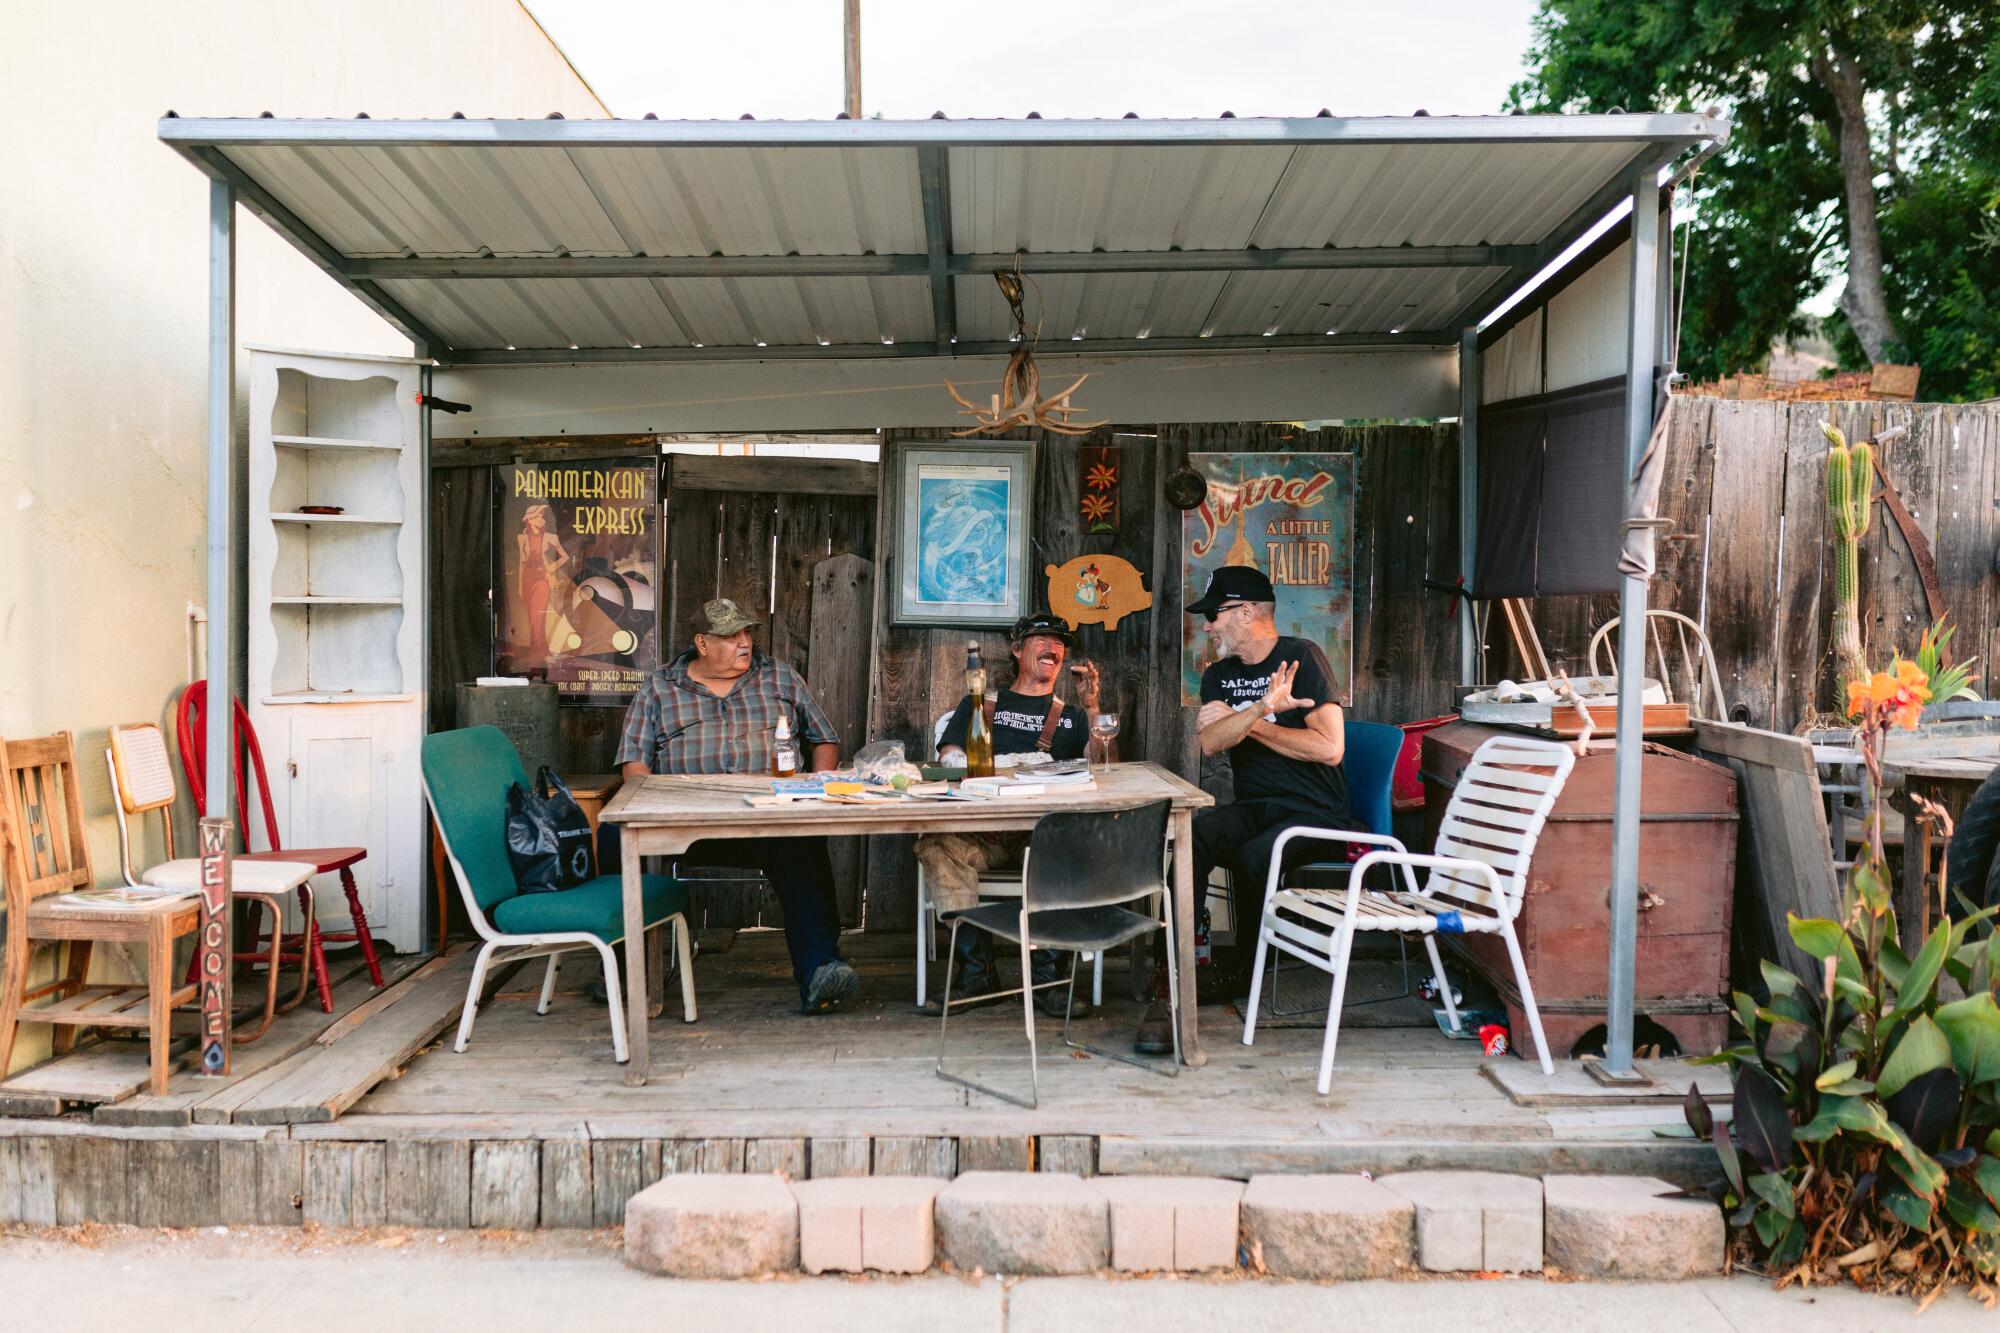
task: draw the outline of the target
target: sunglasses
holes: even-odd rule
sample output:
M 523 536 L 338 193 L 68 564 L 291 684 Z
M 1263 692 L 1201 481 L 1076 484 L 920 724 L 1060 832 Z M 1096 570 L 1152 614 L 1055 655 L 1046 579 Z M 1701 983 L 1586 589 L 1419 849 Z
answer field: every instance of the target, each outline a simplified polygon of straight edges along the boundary
M 1252 604 L 1245 602 L 1240 602 L 1223 606 L 1217 610 L 1202 613 L 1204 622 L 1210 624 L 1215 623 L 1220 616 L 1230 612 L 1247 608 Z

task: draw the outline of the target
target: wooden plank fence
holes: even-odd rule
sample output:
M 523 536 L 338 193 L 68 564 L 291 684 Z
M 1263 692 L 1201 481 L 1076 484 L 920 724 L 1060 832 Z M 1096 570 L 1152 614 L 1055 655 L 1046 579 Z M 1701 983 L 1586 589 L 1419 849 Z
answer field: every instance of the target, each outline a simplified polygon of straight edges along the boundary
M 1787 733 L 1836 700 L 1831 658 L 1832 556 L 1824 498 L 1825 442 L 1818 424 L 1829 419 L 1854 440 L 1903 424 L 1911 431 L 1888 448 L 1883 467 L 1935 555 L 1942 599 L 1958 629 L 1956 656 L 1977 658 L 1972 687 L 1990 698 L 2000 687 L 1994 659 L 2000 652 L 2000 579 L 1995 573 L 2000 544 L 2000 406 L 1851 402 L 1817 403 L 1747 402 L 1679 398 L 1670 432 L 1661 512 L 1675 524 L 1660 547 L 1660 573 L 1651 586 L 1650 605 L 1679 611 L 1705 625 L 1717 653 L 1726 703 L 1737 720 Z M 1909 546 L 1885 508 L 1879 505 L 1861 552 L 1860 608 L 1864 641 L 1871 662 L 1913 652 L 1931 615 Z M 1616 614 L 1616 599 L 1608 597 L 1544 597 L 1533 607 L 1536 625 L 1551 663 L 1585 671 L 1590 634 Z M 1519 669 L 1498 627 L 1489 634 L 1486 675 L 1491 680 Z

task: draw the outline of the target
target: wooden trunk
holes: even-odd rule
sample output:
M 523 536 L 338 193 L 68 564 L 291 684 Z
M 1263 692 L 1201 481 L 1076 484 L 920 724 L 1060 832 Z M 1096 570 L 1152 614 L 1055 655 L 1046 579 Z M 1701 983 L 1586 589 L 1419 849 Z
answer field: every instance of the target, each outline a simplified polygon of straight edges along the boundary
M 1673 1032 L 1689 1055 L 1718 1049 L 1726 1035 L 1728 944 L 1739 819 L 1736 780 L 1727 768 L 1649 743 L 1642 762 L 1641 894 L 1636 969 L 1636 1008 Z M 1537 844 L 1517 930 L 1553 1055 L 1566 1058 L 1579 1035 L 1605 1021 L 1615 756 L 1608 738 L 1578 760 Z M 1499 731 L 1494 728 L 1460 721 L 1428 733 L 1423 751 L 1427 833 L 1433 837 L 1458 778 L 1479 744 Z M 1484 935 L 1459 938 L 1460 955 L 1494 985 L 1507 1005 L 1515 1048 L 1525 1051 L 1531 1040 L 1502 940 Z

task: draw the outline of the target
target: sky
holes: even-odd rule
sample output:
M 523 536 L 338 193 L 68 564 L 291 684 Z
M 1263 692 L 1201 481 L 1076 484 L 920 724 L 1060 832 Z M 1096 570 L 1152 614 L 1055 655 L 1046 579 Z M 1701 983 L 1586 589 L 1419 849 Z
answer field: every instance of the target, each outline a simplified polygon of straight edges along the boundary
M 1534 0 L 1438 0 L 1386 5 L 1376 0 L 1021 0 L 975 4 L 952 0 L 862 0 L 863 110 L 890 118 L 1023 116 L 1033 110 L 1052 117 L 1309 115 L 1325 107 L 1338 115 L 1481 114 L 1499 111 L 1508 88 L 1521 74 Z M 842 2 L 831 0 L 522 0 L 616 116 L 620 117 L 810 119 L 831 118 L 842 106 Z

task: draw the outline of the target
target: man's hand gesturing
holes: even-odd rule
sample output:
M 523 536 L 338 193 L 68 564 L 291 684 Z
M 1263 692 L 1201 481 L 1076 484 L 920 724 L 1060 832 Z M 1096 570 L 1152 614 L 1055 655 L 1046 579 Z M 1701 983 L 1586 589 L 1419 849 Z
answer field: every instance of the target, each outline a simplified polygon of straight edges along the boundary
M 1274 715 L 1298 708 L 1311 708 L 1315 706 L 1313 700 L 1293 697 L 1292 690 L 1299 664 L 1295 662 L 1278 665 L 1274 670 L 1269 687 L 1259 706 L 1261 712 L 1268 715 Z

